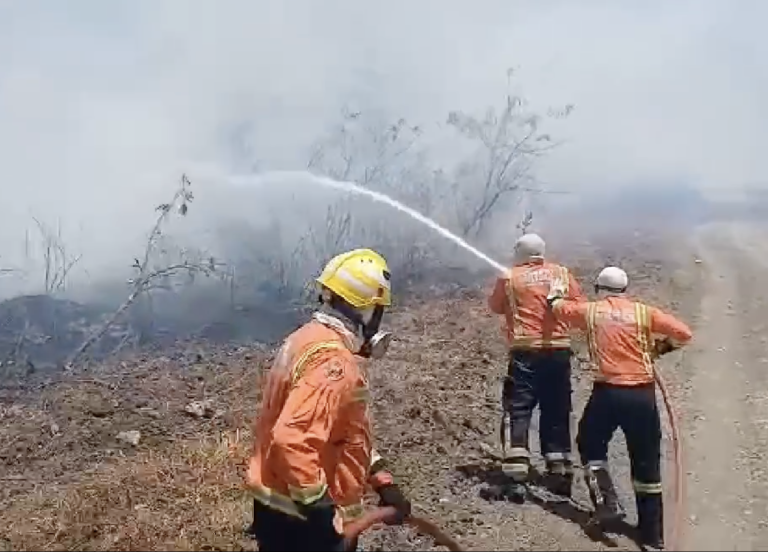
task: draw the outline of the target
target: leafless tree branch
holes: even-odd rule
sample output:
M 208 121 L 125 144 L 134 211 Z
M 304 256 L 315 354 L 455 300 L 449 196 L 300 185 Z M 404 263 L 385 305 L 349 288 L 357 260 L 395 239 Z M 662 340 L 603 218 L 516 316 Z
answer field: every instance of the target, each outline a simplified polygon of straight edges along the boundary
M 82 255 L 69 256 L 61 231 L 60 223 L 55 231 L 49 226 L 37 218 L 31 217 L 39 233 L 42 250 L 44 285 L 44 293 L 48 296 L 64 290 L 69 275 L 74 266 L 81 260 Z
M 132 266 L 136 271 L 136 276 L 127 282 L 132 286 L 132 290 L 126 299 L 108 319 L 99 328 L 86 338 L 68 359 L 67 366 L 72 367 L 109 329 L 130 307 L 141 295 L 162 287 L 162 279 L 185 272 L 192 279 L 197 273 L 209 276 L 218 270 L 222 265 L 216 262 L 212 257 L 203 262 L 186 260 L 157 268 L 153 268 L 151 261 L 157 245 L 162 235 L 162 228 L 174 209 L 182 216 L 186 216 L 194 196 L 190 188 L 191 184 L 186 175 L 182 175 L 179 187 L 173 196 L 170 202 L 159 205 L 156 209 L 159 214 L 149 234 L 141 259 L 136 258 Z
M 466 196 L 461 199 L 461 234 L 466 237 L 475 237 L 482 232 L 485 224 L 504 196 L 516 193 L 522 193 L 531 188 L 523 185 L 533 183 L 532 172 L 535 158 L 542 156 L 558 145 L 552 141 L 550 135 L 540 131 L 541 116 L 529 112 L 522 97 L 507 92 L 504 106 L 499 114 L 494 108 L 487 110 L 482 120 L 457 110 L 450 113 L 447 122 L 467 138 L 479 141 L 483 148 L 485 160 L 482 164 L 484 173 L 482 191 L 468 204 Z M 552 118 L 563 118 L 569 115 L 574 107 L 570 105 L 559 111 L 549 111 L 548 116 Z M 475 172 L 466 165 L 460 169 L 466 172 Z M 508 79 L 513 73 L 508 70 Z

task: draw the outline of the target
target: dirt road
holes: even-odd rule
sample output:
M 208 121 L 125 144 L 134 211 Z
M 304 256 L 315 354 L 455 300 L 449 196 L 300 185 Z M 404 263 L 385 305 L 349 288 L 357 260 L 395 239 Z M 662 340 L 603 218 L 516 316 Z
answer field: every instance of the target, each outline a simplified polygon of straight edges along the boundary
M 759 550 L 768 548 L 768 465 L 766 459 L 768 439 L 768 294 L 765 290 L 768 279 L 768 229 L 744 225 L 720 224 L 701 228 L 696 237 L 696 245 L 702 264 L 703 297 L 697 322 L 696 342 L 685 354 L 683 370 L 689 382 L 689 390 L 683 407 L 685 422 L 688 481 L 688 524 L 684 541 L 688 550 Z

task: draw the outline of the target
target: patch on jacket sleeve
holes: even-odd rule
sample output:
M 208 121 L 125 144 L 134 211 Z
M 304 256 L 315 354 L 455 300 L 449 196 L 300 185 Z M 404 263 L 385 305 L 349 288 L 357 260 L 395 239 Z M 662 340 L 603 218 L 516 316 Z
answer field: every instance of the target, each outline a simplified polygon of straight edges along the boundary
M 325 374 L 328 380 L 332 381 L 336 381 L 341 380 L 344 376 L 344 366 L 342 361 L 338 360 L 331 360 L 326 364 L 325 369 Z

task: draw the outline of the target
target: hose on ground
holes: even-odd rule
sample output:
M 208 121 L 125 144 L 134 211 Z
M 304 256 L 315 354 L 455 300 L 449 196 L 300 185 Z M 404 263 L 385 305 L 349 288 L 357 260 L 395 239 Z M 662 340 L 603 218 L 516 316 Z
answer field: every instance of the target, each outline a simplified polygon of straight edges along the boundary
M 683 550 L 683 530 L 685 519 L 685 485 L 684 458 L 678 420 L 667 385 L 660 373 L 656 369 L 655 378 L 661 394 L 665 410 L 669 421 L 672 445 L 673 466 L 672 475 L 674 508 L 671 516 L 672 523 L 665 523 L 665 535 L 666 548 L 670 550 Z M 393 507 L 380 507 L 368 512 L 356 520 L 346 525 L 344 529 L 345 540 L 349 543 L 354 542 L 364 532 L 376 524 L 383 523 L 397 513 Z M 446 547 L 450 552 L 464 552 L 462 546 L 430 521 L 416 516 L 409 516 L 405 522 L 422 534 L 433 538 L 437 545 Z
M 355 542 L 358 537 L 364 532 L 376 524 L 383 523 L 395 516 L 397 513 L 394 507 L 379 507 L 368 512 L 359 518 L 345 525 L 344 530 L 345 541 L 349 544 Z M 420 533 L 433 539 L 437 545 L 446 547 L 450 552 L 463 552 L 464 550 L 461 545 L 430 521 L 416 516 L 410 515 L 404 522 L 415 529 Z
M 655 374 L 655 378 L 662 397 L 664 406 L 669 420 L 672 444 L 673 460 L 673 485 L 674 493 L 673 498 L 674 506 L 671 518 L 672 523 L 665 523 L 665 541 L 667 550 L 683 550 L 683 529 L 685 521 L 685 482 L 684 459 L 678 421 L 668 389 L 662 377 L 657 370 Z

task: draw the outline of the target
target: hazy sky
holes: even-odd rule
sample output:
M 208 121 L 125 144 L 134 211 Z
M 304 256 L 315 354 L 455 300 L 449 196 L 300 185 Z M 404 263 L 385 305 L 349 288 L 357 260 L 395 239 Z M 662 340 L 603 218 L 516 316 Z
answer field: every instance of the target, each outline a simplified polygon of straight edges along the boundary
M 0 187 L 4 197 L 0 219 L 0 259 L 12 258 L 32 214 L 53 223 L 60 217 L 71 240 L 93 264 L 121 262 L 138 233 L 146 230 L 154 205 L 171 191 L 180 172 L 202 162 L 226 168 L 231 161 L 233 136 L 244 135 L 262 167 L 300 168 L 307 160 L 307 146 L 334 120 L 343 104 L 382 109 L 431 129 L 443 124 L 451 108 L 480 112 L 504 95 L 507 67 L 516 67 L 517 87 L 537 106 L 576 104 L 574 114 L 552 132 L 569 143 L 542 164 L 540 175 L 551 187 L 579 190 L 588 201 L 587 190 L 643 182 L 679 180 L 710 188 L 768 183 L 764 152 L 768 141 L 768 36 L 764 32 L 768 3 L 758 0 L 566 0 L 396 1 L 322 0 L 129 0 L 7 1 L 0 3 Z

